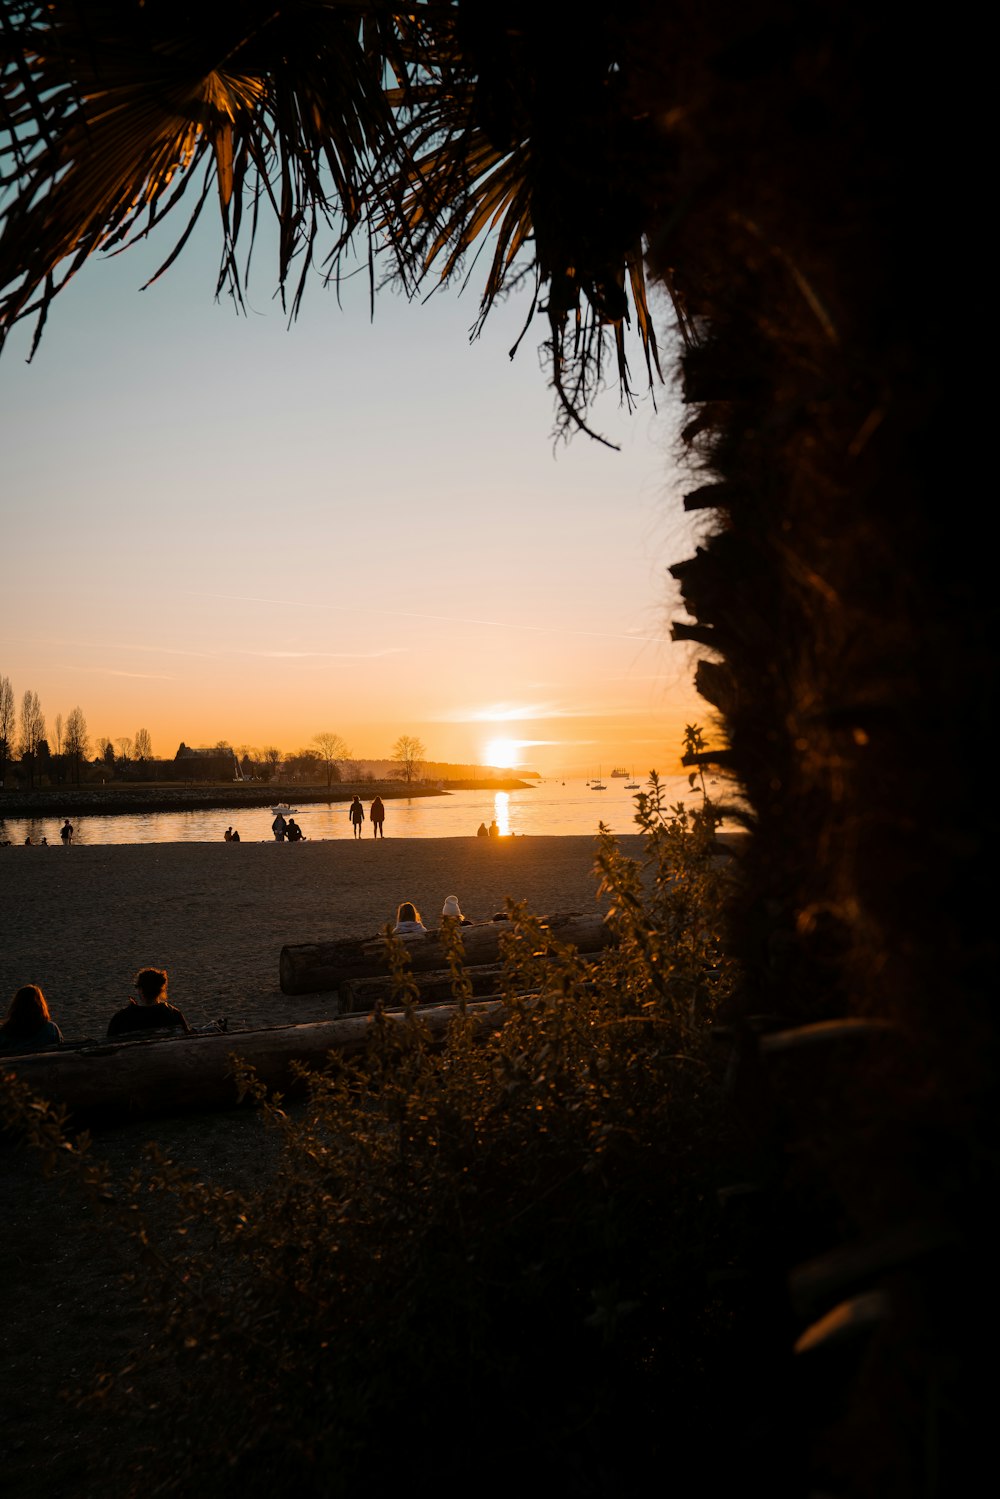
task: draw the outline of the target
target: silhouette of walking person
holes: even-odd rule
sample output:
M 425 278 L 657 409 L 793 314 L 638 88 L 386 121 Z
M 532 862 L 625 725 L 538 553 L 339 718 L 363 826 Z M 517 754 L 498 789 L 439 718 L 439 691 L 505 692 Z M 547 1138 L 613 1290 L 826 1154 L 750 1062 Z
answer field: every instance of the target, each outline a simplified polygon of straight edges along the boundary
M 278 812 L 272 823 L 272 829 L 276 841 L 284 841 L 287 827 L 286 821 L 282 813 Z
M 384 837 L 383 825 L 385 813 L 384 805 L 380 796 L 376 796 L 371 805 L 369 814 L 373 827 L 373 837 Z
M 349 815 L 352 825 L 355 838 L 361 838 L 362 834 L 362 826 L 365 815 L 363 805 L 361 802 L 359 795 L 355 794 L 352 801 L 349 811 Z

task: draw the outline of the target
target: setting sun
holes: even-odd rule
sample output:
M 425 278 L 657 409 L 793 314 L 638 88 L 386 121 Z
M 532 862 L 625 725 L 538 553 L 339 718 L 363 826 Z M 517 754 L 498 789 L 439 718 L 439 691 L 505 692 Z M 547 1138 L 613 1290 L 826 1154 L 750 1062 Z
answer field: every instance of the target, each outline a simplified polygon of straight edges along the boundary
M 519 745 L 517 741 L 509 739 L 496 739 L 487 743 L 485 747 L 485 763 L 490 766 L 501 768 L 511 768 L 517 765 L 519 760 Z

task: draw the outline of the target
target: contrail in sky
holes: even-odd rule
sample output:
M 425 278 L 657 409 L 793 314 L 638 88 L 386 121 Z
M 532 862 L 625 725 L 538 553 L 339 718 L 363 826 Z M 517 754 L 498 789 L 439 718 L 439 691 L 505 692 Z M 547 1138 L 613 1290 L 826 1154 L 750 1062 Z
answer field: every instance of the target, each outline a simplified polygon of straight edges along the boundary
M 428 613 L 376 609 L 366 605 L 338 605 L 318 601 L 278 599 L 266 597 L 204 593 L 189 590 L 188 595 L 192 597 L 212 598 L 228 602 L 245 602 L 262 603 L 284 608 L 316 609 L 357 615 L 362 613 L 389 618 L 420 619 L 451 624 L 475 625 L 535 633 L 566 634 L 590 638 L 619 639 L 637 643 L 664 644 L 664 636 L 648 637 L 620 632 L 571 630 L 555 626 L 539 626 L 531 624 L 461 616 L 451 616 Z

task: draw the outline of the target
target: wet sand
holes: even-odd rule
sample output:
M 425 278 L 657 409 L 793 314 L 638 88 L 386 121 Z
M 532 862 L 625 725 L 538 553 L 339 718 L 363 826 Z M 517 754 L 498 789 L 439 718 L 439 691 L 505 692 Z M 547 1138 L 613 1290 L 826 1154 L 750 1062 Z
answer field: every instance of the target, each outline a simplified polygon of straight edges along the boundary
M 457 895 L 464 913 L 477 922 L 502 909 L 505 896 L 526 900 L 534 913 L 592 912 L 599 908 L 593 865 L 596 840 L 590 837 L 534 837 L 490 841 L 476 838 L 377 840 L 370 838 L 287 845 L 272 843 L 12 847 L 0 849 L 0 1005 L 4 1009 L 19 984 L 38 983 L 67 1042 L 104 1036 L 109 1016 L 129 998 L 133 974 L 147 964 L 168 970 L 170 998 L 196 1027 L 227 1016 L 230 1029 L 324 1019 L 331 1014 L 330 999 L 322 995 L 287 997 L 279 991 L 278 964 L 282 945 L 372 934 L 393 916 L 400 900 L 413 900 L 429 928 L 436 927 L 445 896 Z M 623 851 L 639 853 L 641 834 L 619 839 Z

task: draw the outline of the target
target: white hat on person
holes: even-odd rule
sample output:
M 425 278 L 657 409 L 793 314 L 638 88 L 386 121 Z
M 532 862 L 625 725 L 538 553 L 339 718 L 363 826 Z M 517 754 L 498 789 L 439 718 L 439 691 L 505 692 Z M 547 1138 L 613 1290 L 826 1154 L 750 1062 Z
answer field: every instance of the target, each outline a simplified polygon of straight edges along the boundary
M 442 917 L 450 917 L 462 920 L 462 915 L 457 896 L 451 895 L 446 898 L 442 911 Z

